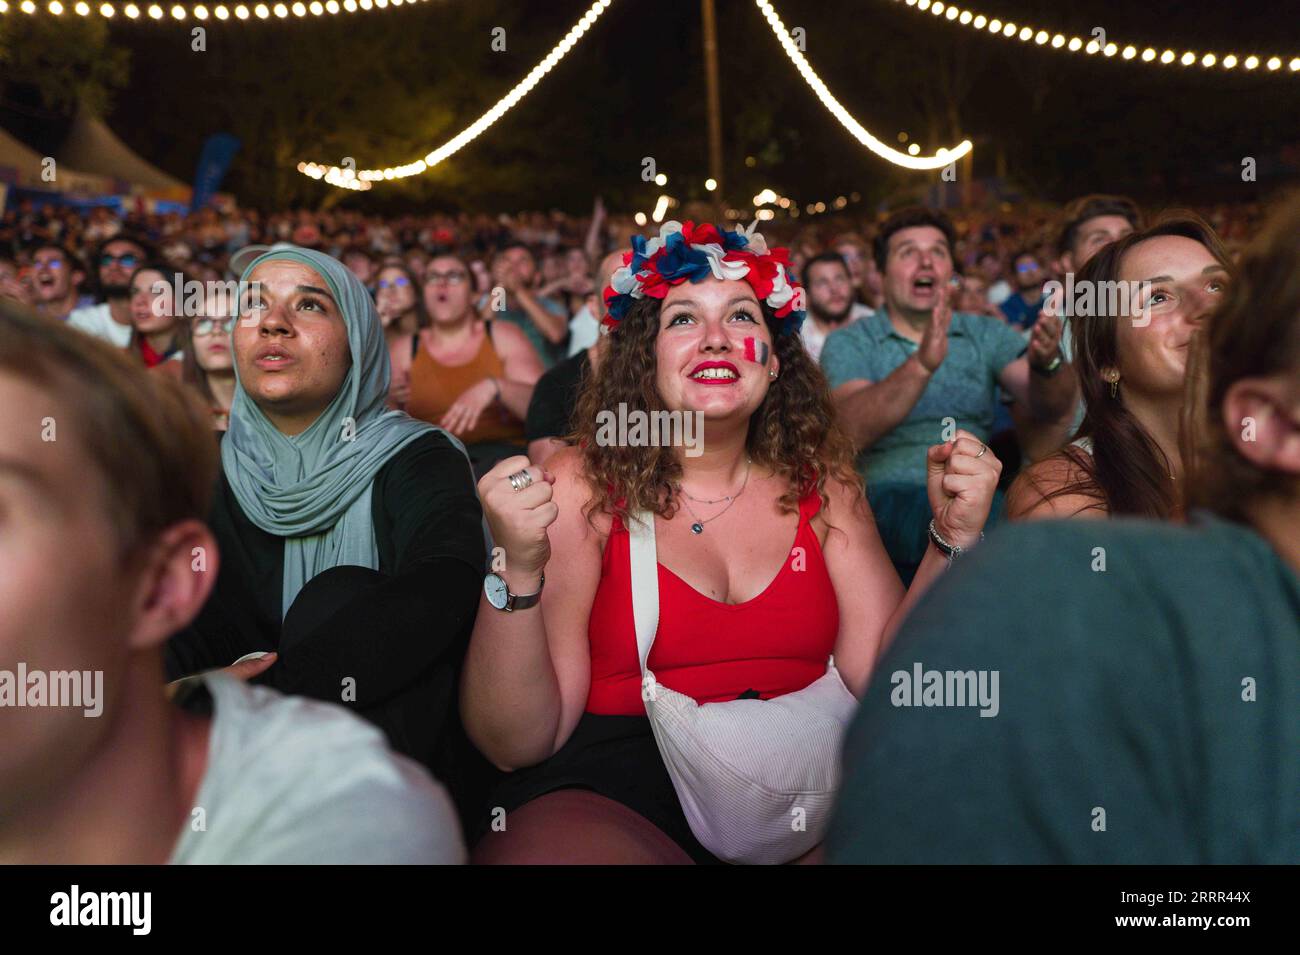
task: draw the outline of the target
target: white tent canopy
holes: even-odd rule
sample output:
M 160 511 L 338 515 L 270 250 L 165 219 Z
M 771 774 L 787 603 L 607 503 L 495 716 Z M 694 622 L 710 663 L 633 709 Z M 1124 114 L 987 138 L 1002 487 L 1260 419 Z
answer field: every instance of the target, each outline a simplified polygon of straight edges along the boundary
M 16 177 L 19 184 L 24 185 L 39 183 L 41 179 L 43 157 L 0 128 L 0 170 L 11 170 Z
M 58 163 L 50 170 L 54 178 L 47 180 L 45 158 L 4 130 L 0 128 L 0 169 L 8 173 L 4 178 L 13 180 L 17 186 L 54 191 L 93 193 L 111 192 L 112 182 L 109 178 L 79 172 L 75 168 Z
M 134 152 L 113 133 L 104 122 L 83 108 L 78 110 L 69 133 L 56 156 L 59 164 L 116 180 L 123 181 L 150 191 L 186 191 L 188 186 L 149 163 Z

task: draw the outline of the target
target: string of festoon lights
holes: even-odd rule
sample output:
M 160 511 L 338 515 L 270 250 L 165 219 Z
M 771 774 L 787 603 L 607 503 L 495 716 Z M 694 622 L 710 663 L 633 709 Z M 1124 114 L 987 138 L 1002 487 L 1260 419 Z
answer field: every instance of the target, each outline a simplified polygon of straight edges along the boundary
M 470 126 L 420 160 L 400 166 L 356 171 L 315 162 L 302 162 L 296 167 L 300 173 L 338 187 L 362 191 L 369 190 L 374 182 L 397 179 L 424 173 L 452 155 L 486 130 L 526 95 L 566 54 L 613 0 L 599 0 L 554 48 L 522 81 Z M 934 156 L 917 156 L 905 154 L 886 145 L 861 126 L 834 97 L 797 48 L 770 3 L 765 0 L 757 0 L 757 5 L 772 27 L 788 56 L 822 102 L 856 139 L 878 156 L 897 165 L 912 169 L 925 170 L 941 168 L 971 152 L 972 144 L 966 140 L 952 149 L 940 148 Z
M 226 3 L 194 6 L 103 2 L 91 3 L 83 1 L 65 3 L 60 0 L 0 0 L 0 14 L 17 13 L 30 15 L 47 14 L 60 17 L 64 15 L 87 17 L 97 16 L 107 20 L 121 19 L 127 21 L 241 21 L 316 17 L 411 6 L 427 0 L 317 0 L 311 2 L 238 4 Z
M 1150 65 L 1191 67 L 1197 65 L 1206 69 L 1214 69 L 1254 71 L 1262 67 L 1269 72 L 1277 72 L 1285 66 L 1291 73 L 1300 73 L 1300 56 L 1293 56 L 1288 59 L 1275 55 L 1267 57 L 1255 54 L 1196 52 L 1119 43 L 1065 34 L 984 15 L 938 0 L 895 0 L 919 11 L 964 27 L 1004 38 L 1068 53 L 1082 52 L 1090 56 L 1117 57 L 1126 61 L 1138 61 Z
M 894 149 L 875 137 L 854 118 L 830 92 L 799 49 L 769 0 L 755 1 L 791 61 L 828 111 L 863 145 L 876 155 L 896 165 L 915 170 L 931 170 L 944 167 L 970 152 L 973 146 L 968 139 L 953 148 L 939 148 L 933 156 L 910 155 Z
M 314 179 L 321 179 L 334 186 L 363 191 L 370 189 L 373 182 L 403 178 L 424 173 L 448 158 L 484 132 L 528 94 L 547 73 L 566 55 L 610 5 L 613 0 L 597 0 L 551 51 L 512 89 L 491 108 L 457 135 L 419 160 L 400 166 L 356 171 L 314 162 L 298 163 L 298 171 Z

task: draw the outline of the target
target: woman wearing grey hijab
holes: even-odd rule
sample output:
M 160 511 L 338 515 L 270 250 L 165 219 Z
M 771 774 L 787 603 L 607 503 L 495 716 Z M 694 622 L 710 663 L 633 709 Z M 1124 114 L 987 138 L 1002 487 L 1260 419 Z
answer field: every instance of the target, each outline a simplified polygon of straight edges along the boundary
M 455 705 L 459 670 L 475 615 L 485 556 L 481 511 L 464 447 L 445 431 L 385 408 L 391 370 L 382 327 L 367 289 L 337 260 L 314 250 L 286 246 L 255 258 L 241 277 L 247 288 L 232 336 L 237 386 L 222 450 L 222 471 L 211 521 L 221 549 L 215 593 L 194 625 L 171 638 L 167 656 L 168 679 L 228 666 L 254 652 L 269 655 L 235 668 L 237 674 L 278 689 L 347 705 L 385 729 L 394 748 L 426 764 L 456 792 L 468 754 Z

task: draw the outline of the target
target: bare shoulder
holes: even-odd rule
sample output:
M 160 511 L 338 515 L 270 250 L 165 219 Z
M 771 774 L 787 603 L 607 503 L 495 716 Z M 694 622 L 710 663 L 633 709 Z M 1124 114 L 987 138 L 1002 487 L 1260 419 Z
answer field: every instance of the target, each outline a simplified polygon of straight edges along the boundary
M 400 336 L 388 344 L 391 367 L 404 368 L 410 364 L 413 343 L 416 339 L 416 334 Z
M 575 483 L 586 484 L 584 467 L 579 447 L 567 446 L 553 453 L 546 462 L 545 467 L 556 479 L 556 486 L 557 492 L 563 483 L 567 488 Z
M 529 340 L 521 328 L 509 321 L 497 320 L 490 323 L 489 330 L 493 345 L 498 348 L 516 349 L 522 345 L 531 347 Z
M 581 452 L 577 447 L 569 446 L 556 452 L 547 459 L 545 467 L 554 477 L 553 495 L 562 512 L 560 519 L 574 526 L 580 523 L 587 525 L 587 512 L 591 504 L 592 490 L 586 472 Z M 608 515 L 601 513 L 593 513 L 591 523 L 601 537 L 608 533 L 610 522 Z
M 1011 520 L 1054 518 L 1104 518 L 1109 515 L 1105 500 L 1081 458 L 1086 452 L 1072 448 L 1066 448 L 1048 456 L 1028 467 L 1019 474 L 1008 491 L 1006 502 L 1006 517 Z
M 854 519 L 862 519 L 870 515 L 863 489 L 856 483 L 833 477 L 826 480 L 825 491 L 827 500 L 823 508 L 833 518 L 843 515 L 852 515 Z
M 872 523 L 873 519 L 862 488 L 855 483 L 832 477 L 827 480 L 825 487 L 826 500 L 814 520 L 819 529 L 823 544 L 831 529 L 848 535 Z

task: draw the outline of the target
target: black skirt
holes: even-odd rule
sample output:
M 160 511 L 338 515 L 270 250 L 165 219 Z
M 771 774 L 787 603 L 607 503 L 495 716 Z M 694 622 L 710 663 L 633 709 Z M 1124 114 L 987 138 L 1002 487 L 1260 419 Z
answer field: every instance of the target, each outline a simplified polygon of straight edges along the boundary
M 586 789 L 626 806 L 659 828 L 698 864 L 723 864 L 699 843 L 690 828 L 661 757 L 648 717 L 584 714 L 570 738 L 561 749 L 543 763 L 509 774 L 493 792 L 488 805 L 509 812 L 547 793 L 568 789 Z M 480 837 L 488 830 L 486 821 L 474 835 Z M 490 821 L 489 812 L 480 817 Z

